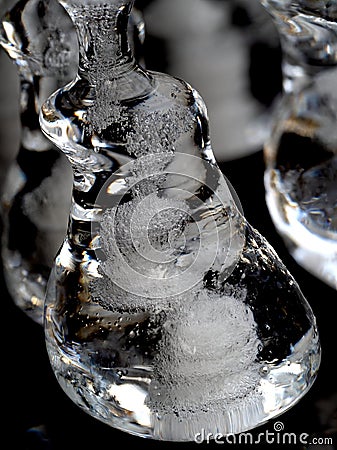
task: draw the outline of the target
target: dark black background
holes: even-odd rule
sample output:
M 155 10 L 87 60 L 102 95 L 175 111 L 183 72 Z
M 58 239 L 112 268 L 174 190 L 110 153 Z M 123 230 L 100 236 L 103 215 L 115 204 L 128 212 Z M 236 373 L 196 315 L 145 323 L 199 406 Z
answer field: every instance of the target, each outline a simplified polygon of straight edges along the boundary
M 45 348 L 43 330 L 14 306 L 8 294 L 0 270 L 1 314 L 1 372 L 2 378 L 0 398 L 3 417 L 1 421 L 1 443 L 3 448 L 26 450 L 50 449 L 55 450 L 81 449 L 85 450 L 125 448 L 145 449 L 187 449 L 198 448 L 196 443 L 166 443 L 137 438 L 104 425 L 83 412 L 68 399 L 59 386 L 51 370 Z M 337 293 L 299 267 L 288 253 L 281 239 L 275 231 L 266 206 L 263 182 L 264 163 L 262 149 L 257 148 L 255 153 L 230 161 L 219 161 L 222 170 L 234 187 L 240 199 L 248 221 L 264 235 L 274 247 L 298 282 L 316 315 L 322 344 L 322 364 L 315 384 L 306 396 L 290 410 L 277 419 L 284 423 L 285 431 L 322 437 L 333 436 L 336 444 L 337 420 L 336 353 L 337 331 Z M 258 43 L 251 51 L 250 77 L 253 95 L 268 106 L 280 89 L 279 49 L 270 49 Z M 155 69 L 165 69 L 164 44 L 148 36 L 145 52 L 148 66 Z M 265 79 L 257 76 L 260 67 L 268 55 L 274 71 L 268 90 L 263 89 Z M 243 11 L 238 10 L 233 16 L 233 22 L 243 27 L 248 20 Z M 275 420 L 253 431 L 254 435 L 268 430 L 272 433 Z M 254 448 L 275 448 L 277 444 L 269 445 L 255 445 Z M 162 58 L 153 58 L 153 54 L 160 49 Z M 139 2 L 138 7 L 146 6 L 146 2 Z M 227 445 L 231 448 L 239 448 L 239 445 Z M 305 448 L 299 444 L 291 448 Z M 2 164 L 2 175 L 7 168 Z M 204 442 L 201 447 L 208 447 Z M 213 449 L 216 444 L 211 442 Z

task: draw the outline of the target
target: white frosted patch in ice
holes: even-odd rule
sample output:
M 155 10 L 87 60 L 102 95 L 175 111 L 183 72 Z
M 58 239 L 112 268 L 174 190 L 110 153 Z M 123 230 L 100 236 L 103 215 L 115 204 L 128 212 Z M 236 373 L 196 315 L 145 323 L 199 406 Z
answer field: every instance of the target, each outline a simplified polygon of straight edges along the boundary
M 128 247 L 132 242 L 140 248 L 144 241 L 145 247 L 149 241 L 167 242 L 173 238 L 172 234 L 181 231 L 183 225 L 187 218 L 188 211 L 188 207 L 184 202 L 177 200 L 157 197 L 156 193 L 141 199 L 132 201 L 113 209 L 104 211 L 101 223 L 101 232 L 102 246 L 105 251 L 107 256 L 113 256 L 113 251 L 114 247 L 111 247 L 112 240 L 117 240 L 119 245 Z
M 61 156 L 54 165 L 50 176 L 44 179 L 40 185 L 33 191 L 25 195 L 23 202 L 23 208 L 26 215 L 36 226 L 39 230 L 47 231 L 63 231 L 65 234 L 68 219 L 71 200 L 72 184 L 72 172 L 69 164 L 65 157 Z
M 114 283 L 125 289 L 127 293 L 138 294 L 146 298 L 165 297 L 176 294 L 180 289 L 184 289 L 184 283 L 189 283 L 189 278 L 185 275 L 184 282 L 180 283 L 178 276 L 183 274 L 193 263 L 194 258 L 186 260 L 185 267 L 181 253 L 186 243 L 185 228 L 189 218 L 189 208 L 184 201 L 165 198 L 161 198 L 155 194 L 149 194 L 144 198 L 136 199 L 118 207 L 107 210 L 103 215 L 100 228 L 101 244 L 105 259 L 100 265 L 100 272 Z M 195 282 L 195 269 L 192 274 L 192 286 Z M 197 277 L 201 277 L 199 269 Z
M 123 114 L 123 110 L 118 99 L 118 90 L 112 88 L 113 84 L 110 80 L 105 80 L 101 78 L 96 87 L 96 97 L 92 106 L 88 108 L 87 116 L 87 120 L 90 125 L 91 130 L 94 132 L 100 133 L 113 124 L 117 126 L 121 129 L 126 126 L 127 122 L 126 118 Z
M 195 119 L 189 108 L 172 104 L 169 109 L 159 109 L 151 112 L 145 111 L 139 111 L 131 116 L 131 121 L 132 127 L 127 133 L 127 148 L 130 153 L 137 157 L 143 156 L 149 153 L 162 153 L 175 151 L 175 143 L 180 139 L 183 134 L 190 136 L 195 125 Z
M 181 294 L 199 284 L 210 269 L 225 272 L 234 267 L 240 256 L 244 241 L 241 231 L 230 223 L 239 221 L 220 202 L 212 201 L 209 206 L 191 193 L 188 201 L 175 194 L 173 186 L 169 191 L 169 196 L 157 189 L 158 177 L 154 180 L 144 180 L 142 187 L 134 199 L 104 212 L 100 222 L 100 242 L 103 255 L 99 270 L 101 275 L 117 285 L 128 293 L 146 298 L 165 298 Z
M 178 105 L 171 104 L 166 108 L 161 107 L 156 110 L 152 111 L 138 109 L 137 111 L 127 111 L 122 105 L 120 99 L 121 82 L 117 85 L 116 81 L 107 80 L 105 76 L 97 69 L 96 75 L 99 74 L 99 80 L 96 86 L 96 97 L 92 106 L 88 107 L 87 120 L 93 132 L 100 133 L 112 125 L 123 135 L 126 136 L 127 151 L 135 157 L 139 157 L 148 154 L 171 152 L 175 151 L 175 144 L 186 132 L 190 139 L 195 123 L 195 119 L 189 108 Z M 168 101 L 163 97 L 163 103 Z
M 257 336 L 256 325 L 252 311 L 245 303 L 245 292 L 238 292 L 235 296 L 229 297 L 203 290 L 198 293 L 193 291 L 185 296 L 168 314 L 167 319 L 162 329 L 162 335 L 153 364 L 154 371 L 147 405 L 159 414 L 177 414 L 182 415 L 216 406 L 223 409 L 234 403 L 237 399 L 241 401 L 256 391 L 259 381 L 259 364 L 257 360 L 258 349 L 260 342 Z
M 128 190 L 124 192 L 119 205 L 108 209 L 104 212 L 100 221 L 100 244 L 103 255 L 99 270 L 101 275 L 117 285 L 128 293 L 146 298 L 165 298 L 180 294 L 191 289 L 203 280 L 206 273 L 211 269 L 228 276 L 239 259 L 245 242 L 240 219 L 229 199 L 229 193 L 223 177 L 219 177 L 218 171 L 207 170 L 207 164 L 200 158 L 185 154 L 178 154 L 178 164 L 171 164 L 177 154 L 169 153 L 148 155 L 130 163 L 127 171 L 128 175 L 125 179 Z M 199 188 L 210 188 L 209 199 L 204 199 Z M 95 297 L 99 297 L 97 284 L 95 289 Z M 216 191 L 212 197 L 212 188 Z

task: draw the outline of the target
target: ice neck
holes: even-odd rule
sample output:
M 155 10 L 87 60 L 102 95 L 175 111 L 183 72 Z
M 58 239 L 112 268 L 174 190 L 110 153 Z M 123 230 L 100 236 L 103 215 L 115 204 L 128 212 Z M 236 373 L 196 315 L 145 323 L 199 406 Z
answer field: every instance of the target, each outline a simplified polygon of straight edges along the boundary
M 79 76 L 84 79 L 88 80 L 90 84 L 95 85 L 103 80 L 111 80 L 128 71 L 134 70 L 136 64 L 129 45 L 127 28 L 129 18 L 133 3 L 133 0 L 112 0 L 108 3 L 101 2 L 98 0 L 61 0 L 60 2 L 64 7 L 73 21 L 76 28 L 79 42 L 80 53 L 79 60 Z
M 259 0 L 271 15 L 279 33 L 283 54 L 283 85 L 285 93 L 290 94 L 299 92 L 304 87 L 309 85 L 317 74 L 337 66 L 337 25 L 336 21 L 337 13 L 337 2 L 333 1 L 316 2 L 307 0 L 293 2 L 289 0 Z

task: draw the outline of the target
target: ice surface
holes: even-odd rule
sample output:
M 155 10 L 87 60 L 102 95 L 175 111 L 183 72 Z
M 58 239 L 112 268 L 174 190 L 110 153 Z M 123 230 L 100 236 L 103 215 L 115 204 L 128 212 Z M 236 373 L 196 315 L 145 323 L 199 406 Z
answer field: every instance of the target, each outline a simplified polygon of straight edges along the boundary
M 168 244 L 173 241 L 174 237 L 178 238 L 179 234 L 182 234 L 184 224 L 187 220 L 189 212 L 188 205 L 182 201 L 158 197 L 155 193 L 144 198 L 127 203 L 111 210 L 107 210 L 103 215 L 101 225 L 102 235 L 102 244 L 107 256 L 114 256 L 115 247 L 112 241 L 115 240 L 119 248 L 129 250 L 132 244 L 137 248 L 139 253 L 144 252 L 144 256 L 149 258 L 154 257 L 157 263 L 165 261 L 163 260 L 156 260 L 155 256 L 157 252 L 152 252 L 156 248 L 158 251 L 165 250 Z
M 166 185 L 165 175 L 160 176 L 144 179 L 140 189 L 136 190 L 129 179 L 130 185 L 137 194 L 133 199 L 105 211 L 100 222 L 100 238 L 103 255 L 99 270 L 100 274 L 128 293 L 148 298 L 164 298 L 180 294 L 201 282 L 211 268 L 222 273 L 234 267 L 240 257 L 244 244 L 244 239 L 239 224 L 239 217 L 234 214 L 235 209 L 233 205 L 225 204 L 215 194 L 209 204 L 187 190 L 189 198 L 183 196 L 180 189 L 157 189 L 163 176 Z M 102 288 L 100 281 L 95 281 L 92 286 L 95 297 L 99 297 L 99 292 Z M 101 293 L 101 297 L 113 303 L 115 296 Z M 223 201 L 228 201 L 228 196 Z
M 296 196 L 303 211 L 306 211 L 309 216 L 311 221 L 318 227 L 320 227 L 327 232 L 332 232 L 337 233 L 337 205 L 336 201 L 337 195 L 337 156 L 331 160 L 304 172 L 301 177 L 299 185 L 296 190 Z
M 285 193 L 283 201 L 291 207 L 297 207 L 301 217 L 300 221 L 307 229 L 323 237 L 328 238 L 335 239 L 337 230 L 337 208 L 335 200 L 337 193 L 337 156 L 311 168 L 304 170 L 290 170 L 282 176 L 277 173 L 278 177 L 278 187 L 281 193 Z
M 127 134 L 128 151 L 136 157 L 144 156 L 150 153 L 162 153 L 175 151 L 175 142 L 185 133 L 190 136 L 195 125 L 195 120 L 190 109 L 176 104 L 171 104 L 168 109 L 164 108 L 150 112 L 144 111 L 138 112 L 131 117 L 132 128 Z M 163 97 L 162 101 L 164 106 L 167 101 Z
M 149 298 L 160 297 L 168 297 L 183 288 L 184 284 L 179 284 L 181 273 L 189 269 L 192 261 L 186 261 L 185 267 L 179 266 L 178 261 L 189 237 L 189 228 L 186 228 L 190 212 L 187 204 L 183 201 L 159 197 L 154 193 L 127 203 L 116 208 L 106 210 L 101 220 L 101 244 L 106 259 L 101 264 L 100 269 L 105 276 L 114 283 L 123 288 L 129 293 L 139 294 Z
M 88 29 L 88 23 L 91 23 L 88 31 L 90 38 L 90 43 L 92 50 L 92 55 L 88 54 L 87 69 L 90 82 L 95 85 L 96 93 L 92 105 L 89 106 L 87 114 L 87 121 L 92 132 L 100 133 L 114 123 L 121 128 L 126 125 L 123 118 L 123 110 L 120 104 L 120 92 L 116 88 L 115 65 L 118 54 L 119 43 L 118 39 L 119 37 L 116 33 L 116 6 L 112 5 L 93 9 L 82 5 L 76 12 L 76 19 L 78 23 L 82 23 L 84 29 Z

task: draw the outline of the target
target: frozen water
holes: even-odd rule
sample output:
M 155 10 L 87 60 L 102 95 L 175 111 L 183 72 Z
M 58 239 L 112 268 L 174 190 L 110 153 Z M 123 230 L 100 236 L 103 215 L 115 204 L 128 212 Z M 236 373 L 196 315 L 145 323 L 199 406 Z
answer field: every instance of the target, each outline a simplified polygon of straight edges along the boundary
M 322 233 L 332 238 L 336 237 L 337 231 L 337 205 L 336 201 L 337 195 L 337 157 L 333 157 L 332 160 L 305 171 L 297 182 L 294 187 L 294 197 L 298 202 L 300 207 L 307 216 L 305 223 L 307 227 L 318 234 Z
M 238 398 L 245 398 L 252 394 L 258 396 L 259 370 L 260 366 L 256 359 L 260 343 L 257 334 L 256 325 L 252 311 L 245 303 L 246 292 L 237 292 L 235 296 L 229 297 L 202 291 L 188 293 L 176 308 L 172 308 L 162 329 L 162 336 L 154 363 L 153 381 L 151 385 L 147 404 L 158 414 L 185 416 L 209 409 L 213 410 L 219 408 L 219 412 Z
M 112 282 L 132 294 L 152 298 L 164 298 L 181 293 L 199 283 L 210 268 L 220 271 L 224 277 L 228 275 L 240 257 L 245 240 L 240 228 L 242 223 L 235 206 L 230 200 L 228 189 L 223 188 L 225 181 L 214 168 L 209 171 L 214 176 L 207 187 L 202 180 L 207 178 L 207 164 L 203 165 L 200 158 L 175 154 L 176 162 L 185 161 L 184 169 L 174 174 L 174 165 L 164 163 L 172 159 L 172 154 L 163 153 L 166 158 L 161 159 L 161 155 L 150 155 L 149 159 L 154 161 L 147 166 L 141 158 L 129 167 L 136 176 L 125 179 L 130 191 L 136 194 L 134 199 L 108 209 L 103 213 L 100 223 L 100 241 L 103 254 L 99 271 Z M 214 189 L 212 200 L 206 201 L 198 196 L 198 189 Z M 98 293 L 102 288 L 98 279 L 91 286 L 94 297 L 99 297 Z M 153 167 L 157 170 L 156 158 L 168 168 L 151 175 Z M 200 179 L 195 177 L 196 172 L 200 174 Z M 146 174 L 139 175 L 144 170 Z
M 152 298 L 161 297 L 167 297 L 185 288 L 188 281 L 188 270 L 195 260 L 198 254 L 193 255 L 193 250 L 198 250 L 199 243 L 191 242 L 189 250 L 187 247 L 192 235 L 193 225 L 188 225 L 190 212 L 187 204 L 182 201 L 166 198 L 160 198 L 155 194 L 151 194 L 143 198 L 121 205 L 117 209 L 104 211 L 101 226 L 101 233 L 102 247 L 105 259 L 101 265 L 102 273 L 114 283 L 132 293 L 148 296 Z M 180 277 L 185 278 L 185 283 L 179 284 Z M 191 283 L 196 283 L 194 270 Z M 202 279 L 203 270 L 197 275 Z M 203 261 L 209 263 L 205 254 Z M 186 256 L 181 256 L 184 248 Z M 187 256 L 190 250 L 191 256 Z
M 306 334 L 315 335 L 315 322 L 311 311 L 293 280 L 275 254 L 239 213 L 213 157 L 210 143 L 206 108 L 201 98 L 188 84 L 168 76 L 135 68 L 125 46 L 118 49 L 126 61 L 111 75 L 112 85 L 106 76 L 92 85 L 90 67 L 84 66 L 95 52 L 103 71 L 106 56 L 84 21 L 79 17 L 83 56 L 88 59 L 81 64 L 78 79 L 50 97 L 42 109 L 41 124 L 46 134 L 70 155 L 78 178 L 91 174 L 93 182 L 84 190 L 75 185 L 69 232 L 57 257 L 46 299 L 46 341 L 52 365 L 60 384 L 73 401 L 95 417 L 110 425 L 137 435 L 172 441 L 192 440 L 201 429 L 230 433 L 243 431 L 260 424 L 291 406 L 312 384 L 317 368 L 319 349 L 317 337 L 299 349 L 296 374 L 288 364 L 297 343 Z M 94 110 L 89 108 L 96 108 L 98 120 L 88 131 L 88 119 Z M 110 98 L 95 100 L 95 94 L 112 90 Z M 113 122 L 115 115 L 128 118 L 119 126 Z M 120 155 L 124 158 L 138 158 L 135 163 L 128 161 L 122 167 Z M 99 157 L 104 157 L 111 165 L 99 165 Z M 111 99 L 115 110 L 105 111 Z M 272 377 L 274 369 L 283 372 Z M 89 0 L 88 5 L 97 6 L 94 0 Z M 99 7 L 92 10 L 102 16 Z M 77 136 L 76 142 L 70 136 Z
M 175 143 L 185 134 L 192 133 L 195 123 L 195 119 L 192 114 L 190 108 L 173 104 L 168 110 L 164 107 L 167 102 L 163 99 L 164 102 L 159 109 L 152 112 L 146 111 L 141 111 L 131 117 L 132 128 L 127 134 L 128 151 L 138 158 L 151 153 L 160 153 L 171 152 L 175 150 Z M 172 91 L 172 95 L 178 96 L 179 92 Z M 160 102 L 160 97 L 157 101 Z
M 117 210 L 108 210 L 104 212 L 101 224 L 101 229 L 102 245 L 107 257 L 111 258 L 115 257 L 116 244 L 120 251 L 130 252 L 133 257 L 133 255 L 130 251 L 133 244 L 139 256 L 143 256 L 144 258 L 157 264 L 166 262 L 165 253 L 167 258 L 171 255 L 170 244 L 177 250 L 175 243 L 183 233 L 184 229 L 184 225 L 187 221 L 189 212 L 187 205 L 183 202 L 175 201 L 171 199 L 160 198 L 156 194 L 148 195 L 143 199 L 122 205 Z

